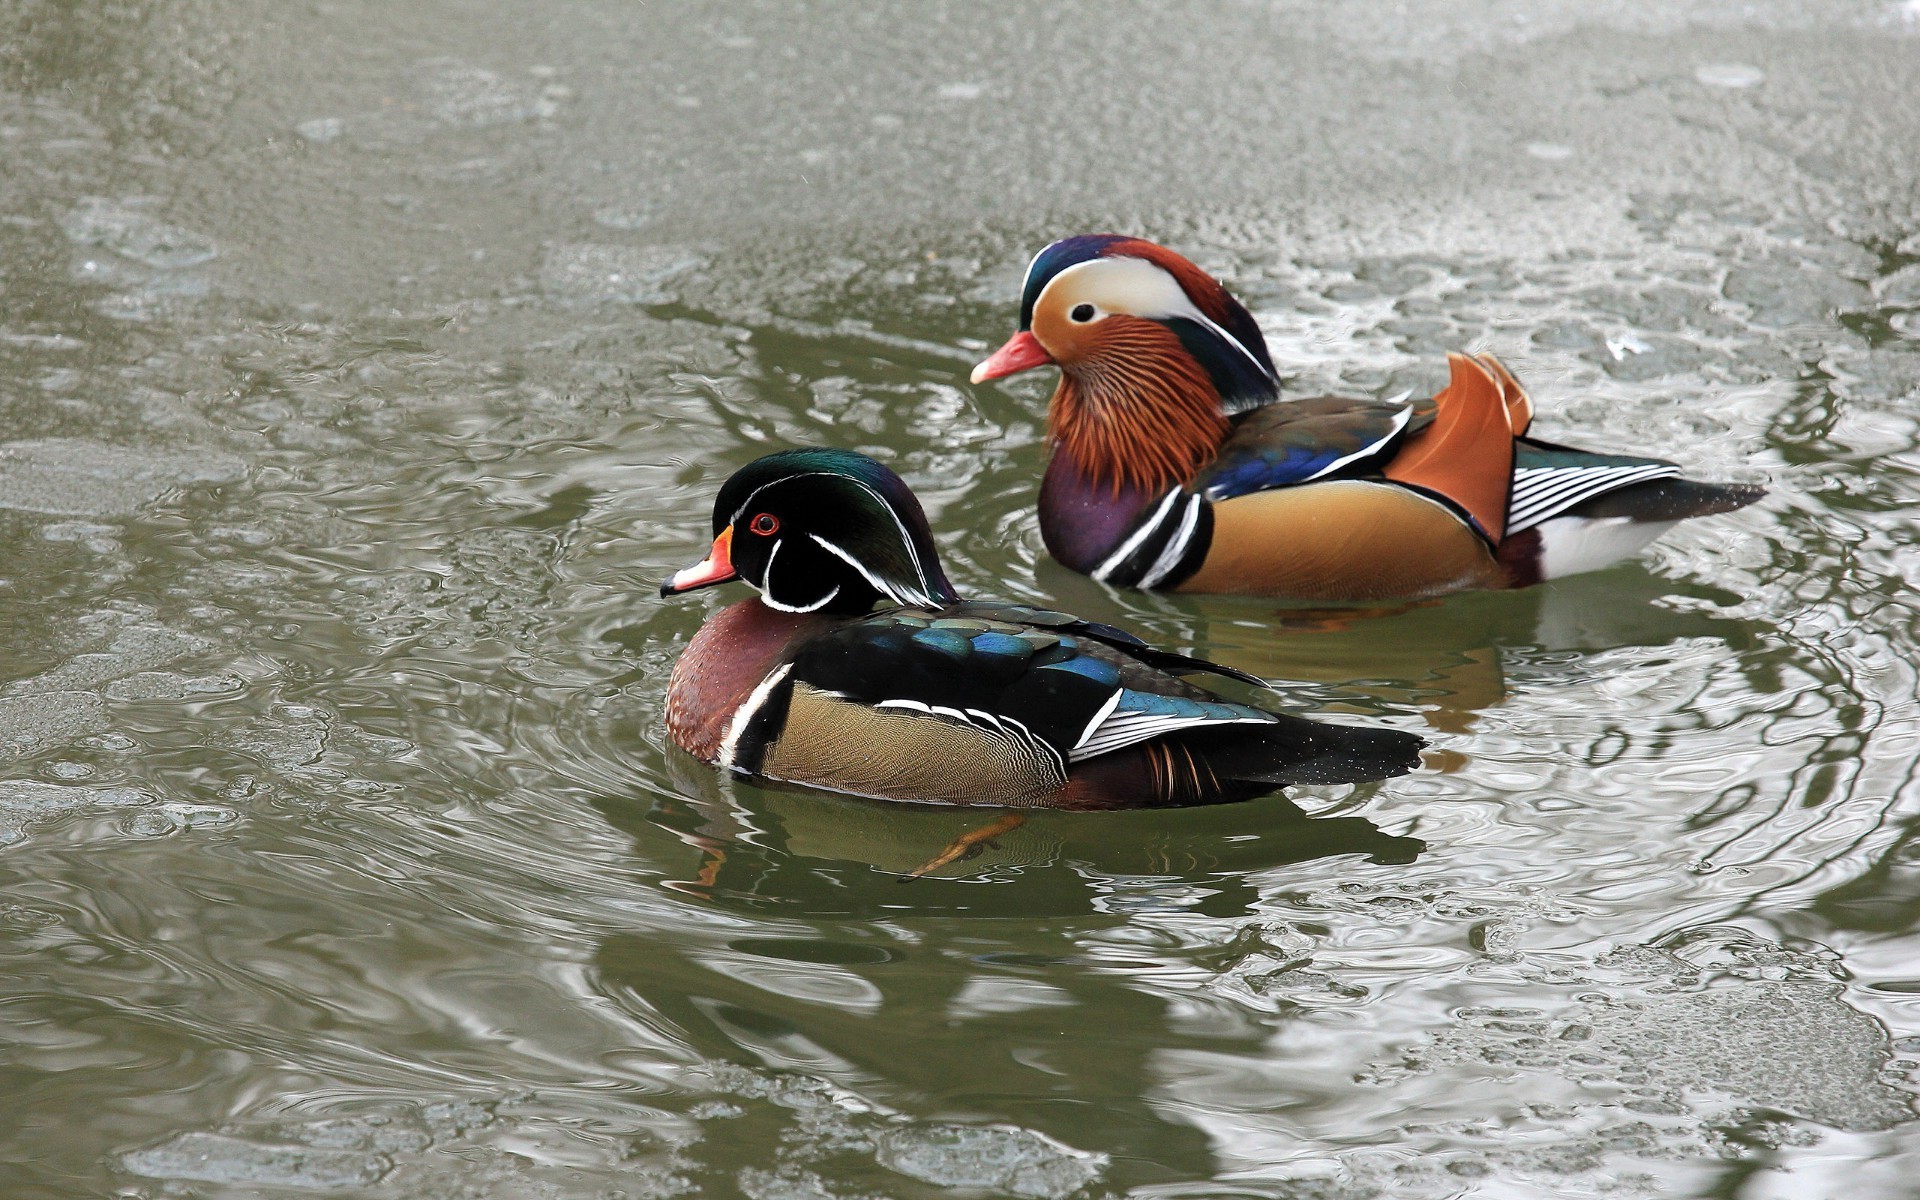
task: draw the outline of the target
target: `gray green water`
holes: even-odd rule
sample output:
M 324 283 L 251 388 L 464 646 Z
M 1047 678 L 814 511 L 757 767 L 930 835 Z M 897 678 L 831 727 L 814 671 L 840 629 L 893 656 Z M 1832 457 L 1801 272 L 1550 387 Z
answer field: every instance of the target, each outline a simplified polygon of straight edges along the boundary
M 1920 867 L 1914 518 L 1920 487 L 1920 13 L 1914 4 L 1657 3 L 645 5 L 614 0 L 9 0 L 0 31 L 0 1197 L 83 1198 L 1225 1197 L 1909 1196 L 1920 1161 Z M 1671 455 L 1702 477 L 1768 482 L 1759 507 L 1688 526 L 1634 562 L 1548 588 L 1352 614 L 1112 594 L 1036 559 L 1044 380 L 969 389 L 966 366 L 1009 331 L 1023 262 L 1054 235 L 1115 225 L 1177 245 L 1232 282 L 1257 311 L 1295 390 L 1437 387 L 1446 348 L 1494 349 L 1533 386 L 1547 437 Z M 1303 825 L 1266 803 L 1183 813 L 1040 817 L 983 856 L 911 885 L 897 877 L 967 825 L 963 815 L 731 787 L 662 744 L 665 675 L 715 596 L 659 602 L 656 581 L 701 554 L 711 493 L 731 469 L 771 448 L 820 440 L 880 454 L 921 491 L 962 590 L 1056 603 L 1277 678 L 1300 706 L 1426 732 L 1435 768 L 1378 786 L 1302 792 Z

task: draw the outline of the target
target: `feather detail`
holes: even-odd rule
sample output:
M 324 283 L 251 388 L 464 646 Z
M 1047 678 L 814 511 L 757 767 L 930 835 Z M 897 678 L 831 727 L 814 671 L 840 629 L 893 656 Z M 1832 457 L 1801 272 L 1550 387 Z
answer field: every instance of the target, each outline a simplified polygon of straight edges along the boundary
M 1097 484 L 1110 486 L 1115 494 L 1128 487 L 1151 491 L 1188 484 L 1225 441 L 1229 427 L 1210 377 L 1170 330 L 1154 321 L 1115 314 L 1103 321 L 1098 351 L 1064 369 L 1049 409 L 1049 438 L 1088 472 Z
M 1508 400 L 1498 377 L 1478 360 L 1461 354 L 1449 353 L 1450 382 L 1435 398 L 1437 409 L 1434 421 L 1383 469 L 1385 478 L 1435 494 L 1464 511 L 1482 537 L 1496 547 L 1502 539 L 1513 472 L 1513 438 Z
M 1534 415 L 1534 407 L 1529 395 L 1502 363 L 1492 353 L 1482 353 L 1473 356 L 1492 376 L 1502 390 L 1507 408 L 1511 432 L 1516 436 L 1525 434 L 1530 426 Z

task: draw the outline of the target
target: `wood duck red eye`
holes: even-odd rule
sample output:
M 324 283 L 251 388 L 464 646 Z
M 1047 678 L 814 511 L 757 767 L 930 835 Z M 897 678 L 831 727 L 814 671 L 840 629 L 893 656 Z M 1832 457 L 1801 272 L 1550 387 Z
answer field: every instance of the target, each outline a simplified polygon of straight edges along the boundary
M 780 523 L 776 517 L 769 513 L 762 513 L 755 516 L 749 524 L 749 528 L 753 533 L 764 536 L 770 536 L 778 531 Z

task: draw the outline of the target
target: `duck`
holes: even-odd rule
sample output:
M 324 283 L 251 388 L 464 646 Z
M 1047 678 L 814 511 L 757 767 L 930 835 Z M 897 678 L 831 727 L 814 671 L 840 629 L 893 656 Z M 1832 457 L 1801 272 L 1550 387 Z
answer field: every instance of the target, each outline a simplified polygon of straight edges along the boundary
M 1415 600 L 1470 589 L 1520 588 L 1604 567 L 1635 553 L 1685 519 L 1739 509 L 1765 494 L 1759 485 L 1694 481 L 1664 459 L 1590 452 L 1531 436 L 1534 402 L 1494 355 L 1449 353 L 1447 386 L 1430 398 L 1281 397 L 1280 380 L 1261 331 L 1247 308 L 1206 272 L 1178 253 L 1142 238 L 1106 233 L 1072 236 L 1047 245 L 1029 263 L 1022 287 L 1018 332 L 972 370 L 975 385 L 1045 366 L 1061 371 L 1048 411 L 1049 458 L 1039 491 L 1039 528 L 1048 554 L 1068 568 L 1115 587 L 1317 601 Z
M 668 597 L 739 580 L 757 593 L 719 609 L 706 620 L 677 659 L 668 683 L 664 720 L 670 741 L 697 759 L 741 777 L 890 801 L 1080 811 L 1181 807 L 1247 800 L 1297 784 L 1356 783 L 1393 777 L 1419 766 L 1423 738 L 1400 730 L 1328 723 L 1229 699 L 1192 681 L 1205 674 L 1264 687 L 1258 676 L 1151 645 L 1115 626 L 1031 605 L 961 598 L 944 570 L 920 502 L 894 471 L 863 453 L 807 446 L 766 455 L 735 471 L 717 491 L 708 555 L 660 585 Z

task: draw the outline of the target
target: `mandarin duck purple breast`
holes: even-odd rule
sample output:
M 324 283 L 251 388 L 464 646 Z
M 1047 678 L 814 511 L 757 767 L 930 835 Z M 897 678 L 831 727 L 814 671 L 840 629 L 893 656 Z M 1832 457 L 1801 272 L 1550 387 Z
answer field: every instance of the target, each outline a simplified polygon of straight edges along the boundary
M 1027 268 L 1018 333 L 972 372 L 975 384 L 1050 364 L 1062 372 L 1047 417 L 1052 456 L 1039 491 L 1040 527 L 1048 551 L 1067 567 L 1121 587 L 1322 600 L 1406 599 L 1466 589 L 1519 587 L 1608 565 L 1642 548 L 1684 518 L 1738 509 L 1764 494 L 1759 486 L 1691 481 L 1665 460 L 1586 452 L 1528 436 L 1533 403 L 1493 355 L 1449 355 L 1449 384 L 1431 399 L 1383 401 L 1327 397 L 1284 400 L 1264 338 L 1248 310 L 1206 273 L 1179 254 L 1142 239 L 1101 233 L 1067 238 L 1045 247 Z
M 662 585 L 665 596 L 740 579 L 759 593 L 715 612 L 693 638 L 671 673 L 666 706 L 669 737 L 692 755 L 741 775 L 883 799 L 954 804 L 1099 809 L 1205 804 L 1248 799 L 1296 783 L 1366 781 L 1398 775 L 1417 766 L 1421 738 L 1406 732 L 1323 723 L 1231 701 L 1190 681 L 1203 673 L 1262 682 L 1227 668 L 1147 645 L 1118 628 L 1043 609 L 960 599 L 944 574 L 922 508 L 898 475 L 868 457 L 841 449 L 799 449 L 766 456 L 737 471 L 721 488 L 714 508 L 712 552 Z

